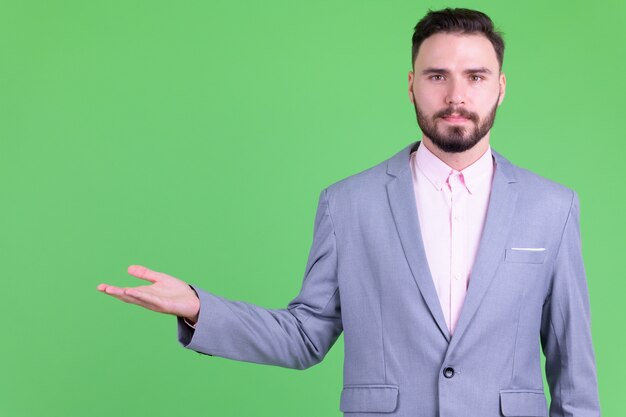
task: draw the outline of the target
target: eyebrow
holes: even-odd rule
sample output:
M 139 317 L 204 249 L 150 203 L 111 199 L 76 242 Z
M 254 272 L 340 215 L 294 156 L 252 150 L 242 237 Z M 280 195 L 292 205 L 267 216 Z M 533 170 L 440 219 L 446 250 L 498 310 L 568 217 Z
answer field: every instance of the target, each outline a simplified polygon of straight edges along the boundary
M 477 73 L 490 74 L 493 72 L 491 70 L 485 67 L 481 67 L 477 68 L 474 68 L 463 70 L 463 74 L 473 74 Z M 435 68 L 431 67 L 425 69 L 421 72 L 423 76 L 424 75 L 435 73 L 442 74 L 448 74 L 451 72 L 444 68 Z

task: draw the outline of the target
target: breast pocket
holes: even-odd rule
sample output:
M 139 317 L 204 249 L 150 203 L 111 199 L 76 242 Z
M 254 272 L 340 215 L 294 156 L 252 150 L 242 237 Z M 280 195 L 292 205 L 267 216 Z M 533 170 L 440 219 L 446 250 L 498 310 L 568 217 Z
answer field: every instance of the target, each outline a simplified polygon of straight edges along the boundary
M 505 251 L 505 262 L 514 263 L 529 263 L 540 264 L 545 262 L 547 251 L 545 248 L 507 248 Z

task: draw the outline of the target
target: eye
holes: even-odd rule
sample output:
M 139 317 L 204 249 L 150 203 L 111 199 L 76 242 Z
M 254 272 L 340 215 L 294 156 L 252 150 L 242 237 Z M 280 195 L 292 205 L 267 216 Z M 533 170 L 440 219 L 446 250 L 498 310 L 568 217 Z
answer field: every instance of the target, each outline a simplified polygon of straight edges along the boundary
M 443 75 L 439 74 L 434 74 L 436 75 L 432 75 L 428 78 L 434 81 L 442 81 L 444 79 Z
M 471 75 L 470 78 L 471 81 L 475 81 L 476 82 L 480 81 L 484 79 L 482 76 L 478 75 Z

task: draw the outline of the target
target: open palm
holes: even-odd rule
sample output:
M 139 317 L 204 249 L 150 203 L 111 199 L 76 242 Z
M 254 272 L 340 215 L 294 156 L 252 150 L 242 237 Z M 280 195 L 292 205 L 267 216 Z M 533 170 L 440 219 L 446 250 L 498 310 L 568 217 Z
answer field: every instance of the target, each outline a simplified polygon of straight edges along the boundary
M 200 303 L 198 297 L 190 286 L 183 281 L 169 275 L 151 270 L 139 265 L 130 265 L 128 269 L 128 274 L 153 283 L 149 285 L 134 287 L 122 288 L 102 283 L 97 286 L 98 290 L 126 302 L 138 305 L 151 310 L 186 318 L 195 323 L 198 318 Z

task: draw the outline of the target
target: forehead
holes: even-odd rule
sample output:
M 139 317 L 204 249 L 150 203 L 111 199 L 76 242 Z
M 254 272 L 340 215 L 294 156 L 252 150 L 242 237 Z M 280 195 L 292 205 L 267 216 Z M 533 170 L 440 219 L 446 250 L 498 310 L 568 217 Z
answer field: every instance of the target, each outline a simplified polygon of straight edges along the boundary
M 451 68 L 478 67 L 483 66 L 491 69 L 497 73 L 499 65 L 494 47 L 486 37 L 480 34 L 442 33 L 438 33 L 425 39 L 420 46 L 415 63 L 416 68 L 432 67 L 445 68 Z

